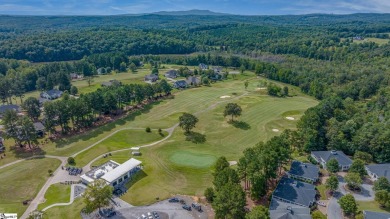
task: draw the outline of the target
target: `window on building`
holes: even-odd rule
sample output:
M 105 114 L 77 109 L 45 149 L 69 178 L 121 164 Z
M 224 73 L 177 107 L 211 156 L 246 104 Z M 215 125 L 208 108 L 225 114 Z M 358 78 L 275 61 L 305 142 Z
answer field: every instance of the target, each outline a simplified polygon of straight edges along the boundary
M 115 182 L 114 181 L 113 186 L 116 186 L 117 184 L 117 182 Z
M 121 177 L 119 180 L 119 182 L 120 184 L 123 180 Z

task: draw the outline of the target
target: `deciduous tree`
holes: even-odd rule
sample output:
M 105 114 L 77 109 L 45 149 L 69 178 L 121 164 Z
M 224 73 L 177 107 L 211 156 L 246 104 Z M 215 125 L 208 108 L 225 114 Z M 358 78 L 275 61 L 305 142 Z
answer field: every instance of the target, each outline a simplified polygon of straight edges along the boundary
M 199 121 L 197 117 L 193 115 L 188 113 L 184 113 L 183 115 L 179 117 L 179 126 L 187 133 L 189 133 L 191 129 L 192 129 L 197 125 L 195 124 Z
M 224 117 L 229 116 L 231 116 L 231 121 L 233 121 L 234 117 L 236 117 L 241 116 L 242 110 L 242 108 L 236 103 L 228 103 L 225 107 L 224 113 Z
M 338 203 L 339 203 L 341 208 L 346 215 L 351 215 L 355 214 L 358 208 L 355 199 L 352 194 L 347 194 L 339 199 Z

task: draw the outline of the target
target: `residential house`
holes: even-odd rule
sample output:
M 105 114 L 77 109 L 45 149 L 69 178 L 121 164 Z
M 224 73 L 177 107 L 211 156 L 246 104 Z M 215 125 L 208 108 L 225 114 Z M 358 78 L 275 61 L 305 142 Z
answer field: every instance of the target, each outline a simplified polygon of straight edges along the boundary
M 363 213 L 364 219 L 389 219 L 390 217 L 390 213 L 375 212 L 369 211 L 365 211 L 364 209 Z
M 187 85 L 193 86 L 197 86 L 200 85 L 201 82 L 199 78 L 194 76 L 189 76 L 186 80 Z
M 173 83 L 173 87 L 177 89 L 182 89 L 187 87 L 187 82 L 184 80 L 179 80 Z
M 43 124 L 40 122 L 36 122 L 33 124 L 36 132 L 37 136 L 42 137 L 43 137 L 45 132 L 45 128 Z
M 106 69 L 102 67 L 97 69 L 97 73 L 98 75 L 102 75 L 106 74 Z
M 310 208 L 316 201 L 317 192 L 313 184 L 305 183 L 289 178 L 283 177 L 280 181 L 272 195 L 272 198 L 282 202 Z
M 368 174 L 371 178 L 374 181 L 378 180 L 380 177 L 384 177 L 388 179 L 390 182 L 390 163 L 386 163 L 384 164 L 376 164 L 366 165 L 365 167 Z
M 208 66 L 205 64 L 204 63 L 200 63 L 199 65 L 199 69 L 203 71 L 208 69 Z
M 269 210 L 271 219 L 310 219 L 312 218 L 310 214 L 310 208 L 292 204 L 290 203 L 286 203 L 276 199 L 272 199 L 271 201 Z
M 178 73 L 177 70 L 169 70 L 169 71 L 165 73 L 165 77 L 168 78 L 174 79 L 178 77 L 178 75 L 177 77 Z
M 0 152 L 4 152 L 6 150 L 4 145 L 4 141 L 2 137 L 0 137 Z
M 11 105 L 0 105 L 0 117 L 1 119 L 3 115 L 6 111 L 10 110 L 13 110 L 17 112 L 18 114 L 21 110 L 21 107 L 17 105 L 9 104 Z
M 356 36 L 352 38 L 354 39 L 353 40 L 361 41 L 364 40 L 364 37 L 360 36 Z
M 121 84 L 121 82 L 117 80 L 111 80 L 107 82 L 102 82 L 101 86 L 104 87 L 116 86 L 120 86 Z
M 50 100 L 53 100 L 61 97 L 63 93 L 64 92 L 54 89 L 52 90 L 41 92 L 40 97 L 43 98 Z
M 71 73 L 70 76 L 72 80 L 81 79 L 83 78 L 83 75 L 80 75 L 76 73 Z
M 341 151 L 331 150 L 333 151 L 312 151 L 311 153 L 311 157 L 312 157 L 326 169 L 326 163 L 330 160 L 334 158 L 335 159 L 338 161 L 340 169 L 343 171 L 347 171 L 350 167 L 352 163 L 352 160 Z
M 223 68 L 219 66 L 215 66 L 214 68 L 213 66 L 213 70 L 215 74 L 222 74 Z
M 159 80 L 159 76 L 155 74 L 149 74 L 151 75 L 146 75 L 145 77 L 145 81 L 148 82 L 157 82 L 155 81 Z
M 38 99 L 40 106 L 43 106 L 45 102 L 50 102 L 51 100 L 45 98 L 39 97 Z
M 287 173 L 290 178 L 299 180 L 307 182 L 314 183 L 318 181 L 319 177 L 319 171 L 320 173 L 319 166 L 308 163 L 304 163 L 297 161 L 293 161 L 291 165 L 290 171 Z

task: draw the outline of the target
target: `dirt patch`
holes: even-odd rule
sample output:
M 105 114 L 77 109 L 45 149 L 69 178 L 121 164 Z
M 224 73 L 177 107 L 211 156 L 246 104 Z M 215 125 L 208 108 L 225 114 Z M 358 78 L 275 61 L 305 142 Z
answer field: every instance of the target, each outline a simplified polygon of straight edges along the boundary
M 284 117 L 288 120 L 295 120 L 295 118 L 293 117 Z
M 224 95 L 226 96 L 222 96 L 220 97 L 221 99 L 230 98 L 232 96 Z
M 273 132 L 279 132 L 281 130 L 277 129 L 272 129 Z

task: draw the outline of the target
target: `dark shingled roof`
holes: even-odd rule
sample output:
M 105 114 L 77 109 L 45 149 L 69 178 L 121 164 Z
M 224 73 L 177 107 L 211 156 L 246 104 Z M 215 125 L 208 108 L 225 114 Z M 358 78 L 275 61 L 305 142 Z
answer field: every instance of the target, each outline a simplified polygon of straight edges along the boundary
M 2 114 L 6 112 L 8 110 L 15 110 L 16 112 L 20 112 L 20 106 L 16 105 L 12 105 L 13 104 L 9 105 L 0 105 L 0 114 Z
M 390 214 L 388 213 L 375 212 L 369 211 L 363 211 L 364 217 L 364 219 L 390 219 Z
M 291 165 L 291 170 L 290 168 L 289 174 L 298 176 L 306 178 L 311 179 L 314 181 L 318 179 L 319 175 L 319 167 L 315 165 L 307 163 L 302 163 L 298 161 L 293 161 Z
M 187 82 L 184 80 L 178 80 L 180 81 L 176 81 L 174 84 L 174 87 L 177 88 L 183 88 L 187 87 Z
M 270 210 L 270 218 L 273 219 L 311 219 L 310 210 L 310 208 L 300 206 L 288 203 L 283 202 L 272 198 L 271 202 L 269 210 Z
M 273 193 L 273 197 L 277 197 L 281 199 L 289 201 L 298 205 L 300 205 L 308 207 L 312 205 L 315 201 L 316 192 L 315 187 L 315 186 L 311 184 L 305 183 L 288 178 L 283 177 L 280 181 L 277 187 Z
M 36 131 L 43 131 L 45 129 L 44 125 L 40 122 L 37 122 L 33 124 Z
M 319 158 L 321 158 L 326 162 L 327 162 L 331 159 L 334 158 L 338 161 L 339 165 L 344 166 L 348 166 L 352 164 L 352 160 L 341 151 L 334 151 L 336 152 L 328 151 L 312 151 L 311 153 L 315 156 Z
M 169 70 L 169 71 L 165 73 L 165 77 L 174 78 L 178 77 L 177 76 L 177 71 L 175 70 Z
M 375 173 L 378 177 L 384 177 L 388 179 L 390 182 L 390 163 L 385 163 L 387 164 L 378 164 L 366 165 L 366 167 L 370 172 Z

